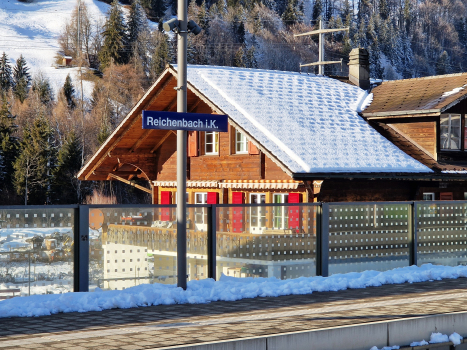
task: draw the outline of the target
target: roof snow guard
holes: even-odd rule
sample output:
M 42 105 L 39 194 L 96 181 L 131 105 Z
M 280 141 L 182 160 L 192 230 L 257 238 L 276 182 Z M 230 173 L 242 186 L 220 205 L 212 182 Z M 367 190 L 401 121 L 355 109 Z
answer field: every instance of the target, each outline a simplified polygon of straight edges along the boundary
M 381 135 L 357 114 L 371 101 L 372 96 L 359 88 L 330 78 L 311 75 L 302 75 L 298 73 L 211 66 L 188 66 L 188 84 L 206 97 L 221 110 L 259 146 L 265 152 L 272 155 L 292 173 L 298 174 L 321 173 L 431 173 L 432 170 L 413 159 Z

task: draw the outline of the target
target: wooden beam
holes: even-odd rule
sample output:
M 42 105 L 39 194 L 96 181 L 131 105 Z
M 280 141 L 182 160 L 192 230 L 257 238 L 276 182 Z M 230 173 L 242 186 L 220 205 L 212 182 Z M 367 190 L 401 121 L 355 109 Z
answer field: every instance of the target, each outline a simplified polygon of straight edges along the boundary
M 139 148 L 139 147 L 146 139 L 152 131 L 154 129 L 147 129 L 149 130 L 145 130 L 145 131 L 142 135 L 132 147 L 129 152 L 132 153 L 137 149 Z
M 152 194 L 152 190 L 139 185 L 135 184 L 130 181 L 120 177 L 114 174 L 110 173 L 109 176 L 110 177 L 122 182 L 136 188 L 148 193 Z
M 135 123 L 140 122 L 142 117 L 142 113 L 140 112 L 137 117 L 133 120 L 127 128 L 123 130 L 121 135 L 114 141 L 106 152 L 96 163 L 91 169 L 85 177 L 85 180 L 87 180 L 91 177 L 93 173 L 105 160 L 107 156 L 111 157 L 111 152 L 121 140 L 123 137 L 131 128 Z M 165 88 L 173 78 L 171 75 L 167 80 L 161 87 L 159 91 L 155 95 L 146 106 L 151 104 L 156 98 L 158 98 Z
M 198 99 L 193 105 L 188 108 L 188 111 L 189 113 L 193 112 L 194 109 L 198 106 L 201 101 L 202 100 L 198 98 Z
M 154 153 L 172 133 L 177 134 L 172 130 L 168 132 L 163 136 L 163 137 L 154 147 L 150 152 L 150 153 Z
M 165 109 L 164 107 L 164 111 L 170 111 L 175 105 L 176 107 L 177 101 L 177 97 L 176 95 Z
M 167 80 L 161 87 L 158 92 L 154 95 L 146 105 L 146 106 L 150 106 L 160 95 L 167 86 L 172 80 L 174 77 L 172 74 Z

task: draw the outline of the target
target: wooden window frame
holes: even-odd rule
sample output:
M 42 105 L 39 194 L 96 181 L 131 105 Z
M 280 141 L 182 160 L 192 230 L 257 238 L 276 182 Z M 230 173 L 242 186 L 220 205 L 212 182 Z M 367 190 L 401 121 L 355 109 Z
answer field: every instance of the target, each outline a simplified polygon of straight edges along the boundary
M 438 142 L 439 148 L 438 148 L 440 152 L 452 152 L 467 151 L 466 146 L 464 141 L 466 136 L 465 127 L 465 114 L 461 113 L 442 113 L 440 116 L 438 124 Z M 441 137 L 441 119 L 443 116 L 451 118 L 451 116 L 460 116 L 460 131 L 459 136 L 460 140 L 459 145 L 459 149 L 456 149 L 442 148 Z
M 220 133 L 218 132 L 205 132 L 202 136 L 202 147 L 199 147 L 203 150 L 203 154 L 209 156 L 217 156 L 219 155 L 220 141 Z M 217 148 L 217 151 L 211 152 L 207 152 L 207 148 L 208 142 L 207 144 L 206 140 L 208 134 L 213 134 L 213 136 L 214 140 L 216 137 L 215 138 L 216 134 L 218 139 L 209 144 L 212 144 L 214 149 Z

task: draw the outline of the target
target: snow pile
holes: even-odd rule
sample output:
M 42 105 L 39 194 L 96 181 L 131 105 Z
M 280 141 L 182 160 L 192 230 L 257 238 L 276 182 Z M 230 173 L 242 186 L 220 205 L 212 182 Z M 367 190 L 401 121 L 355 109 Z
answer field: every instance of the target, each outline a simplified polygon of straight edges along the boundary
M 451 341 L 454 345 L 455 346 L 460 344 L 463 337 L 458 334 L 458 333 L 455 332 L 448 337 L 447 335 L 440 333 L 432 333 L 430 339 L 430 341 L 428 342 L 424 340 L 418 342 L 414 342 L 410 343 L 410 347 L 414 347 L 421 346 L 438 343 L 445 343 Z M 379 349 L 375 346 L 374 346 L 369 350 L 385 350 L 400 349 L 400 346 L 395 345 L 397 346 L 388 347 L 384 347 L 380 349 Z
M 437 343 L 441 343 L 448 342 L 449 340 L 448 336 L 444 334 L 440 333 L 432 333 L 430 339 L 429 343 L 433 343 L 431 344 Z
M 464 338 L 457 333 L 455 332 L 449 336 L 449 340 L 454 344 L 454 346 L 461 344 L 461 340 Z
M 447 97 L 451 95 L 455 94 L 463 90 L 464 90 L 464 89 L 467 85 L 467 84 L 461 87 L 455 88 L 453 90 L 446 92 L 443 93 L 442 97 Z
M 414 342 L 410 343 L 411 348 L 412 347 L 419 346 L 428 345 L 429 343 L 424 340 L 423 340 L 419 342 Z
M 188 287 L 186 291 L 171 285 L 149 284 L 141 285 L 123 290 L 103 291 L 97 288 L 96 292 L 56 294 L 52 295 L 37 295 L 9 299 L 0 302 L 0 317 L 29 316 L 37 316 L 48 315 L 61 312 L 76 312 L 99 311 L 115 308 L 129 308 L 142 306 L 179 304 L 208 303 L 214 301 L 233 301 L 246 298 L 309 294 L 315 291 L 336 291 L 351 288 L 362 288 L 387 284 L 393 284 L 418 282 L 448 278 L 467 277 L 467 266 L 461 266 L 453 267 L 427 264 L 420 267 L 414 266 L 399 268 L 384 272 L 374 271 L 367 271 L 359 273 L 336 274 L 329 277 L 303 277 L 295 279 L 281 280 L 274 278 L 236 278 L 223 275 L 219 281 L 208 279 L 188 282 Z
M 321 172 L 395 172 L 426 173 L 432 171 L 406 154 L 372 128 L 357 112 L 371 102 L 372 95 L 357 87 L 326 77 L 287 72 L 240 68 L 205 66 L 188 66 L 188 81 L 227 114 L 240 127 L 247 131 L 257 141 L 275 156 L 292 171 L 296 173 Z
M 64 29 L 66 22 L 70 19 L 77 2 L 68 0 L 42 0 L 29 3 L 16 1 L 3 1 L 0 7 L 0 30 L 2 34 L 0 38 L 0 54 L 5 51 L 13 65 L 22 53 L 25 59 L 32 75 L 41 72 L 48 78 L 55 93 L 63 86 L 66 77 L 69 73 L 73 80 L 77 82 L 77 68 L 57 69 L 51 66 L 55 61 L 55 56 L 59 50 L 58 39 Z M 109 5 L 97 0 L 80 0 L 86 5 L 93 20 L 103 21 Z M 87 97 L 92 93 L 93 84 L 85 81 L 84 91 Z M 75 83 L 75 88 L 79 94 L 80 85 Z

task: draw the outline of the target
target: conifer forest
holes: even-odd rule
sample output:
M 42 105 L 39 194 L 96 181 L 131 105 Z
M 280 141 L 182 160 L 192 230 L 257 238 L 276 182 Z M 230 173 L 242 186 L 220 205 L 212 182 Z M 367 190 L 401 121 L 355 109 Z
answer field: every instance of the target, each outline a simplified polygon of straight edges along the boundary
M 70 56 L 81 69 L 78 76 L 68 76 L 58 94 L 54 93 L 46 76 L 30 74 L 27 61 L 22 57 L 14 57 L 16 64 L 12 65 L 5 52 L 0 55 L 0 204 L 63 204 L 86 203 L 150 203 L 149 195 L 127 185 L 114 182 L 81 182 L 76 179 L 77 172 L 105 140 L 169 63 L 176 63 L 176 35 L 163 32 L 162 23 L 176 15 L 177 0 L 105 0 L 110 6 L 105 23 L 89 17 L 85 4 L 76 7 L 60 37 L 57 57 Z M 325 61 L 342 60 L 342 64 L 326 65 L 325 75 L 348 75 L 348 55 L 352 48 L 363 47 L 369 51 L 371 78 L 390 80 L 463 72 L 467 71 L 467 0 L 190 0 L 188 14 L 203 30 L 201 34 L 188 36 L 188 63 L 292 71 L 300 71 L 300 64 L 318 61 L 318 36 L 293 36 L 317 29 L 320 20 L 328 28 L 349 28 L 349 30 L 325 35 Z M 95 85 L 91 98 L 82 95 L 77 87 L 90 82 Z M 317 73 L 313 67 L 302 68 L 302 73 Z

